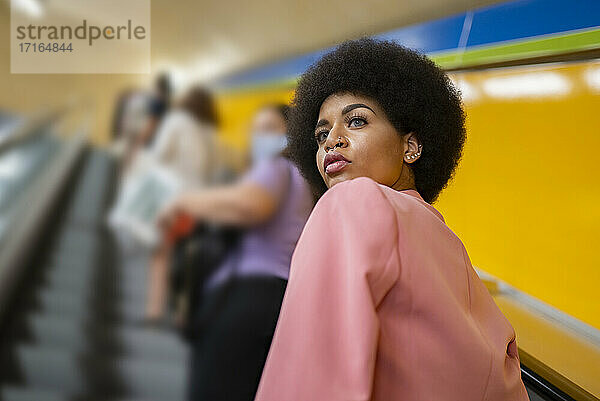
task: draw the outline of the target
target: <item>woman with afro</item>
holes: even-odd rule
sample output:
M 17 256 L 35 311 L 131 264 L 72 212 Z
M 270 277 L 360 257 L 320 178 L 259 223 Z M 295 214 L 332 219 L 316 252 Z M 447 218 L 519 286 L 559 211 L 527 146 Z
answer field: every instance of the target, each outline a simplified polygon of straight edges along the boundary
M 459 94 L 443 71 L 426 57 L 391 42 L 362 39 L 345 43 L 321 59 L 301 77 L 295 96 L 288 135 L 289 152 L 319 199 L 303 231 L 292 259 L 290 276 L 275 333 L 255 401 L 380 401 L 395 400 L 452 401 L 514 401 L 529 400 L 521 376 L 514 330 L 498 308 L 474 270 L 462 242 L 445 223 L 441 214 L 431 205 L 452 176 L 460 158 L 465 138 L 465 118 Z

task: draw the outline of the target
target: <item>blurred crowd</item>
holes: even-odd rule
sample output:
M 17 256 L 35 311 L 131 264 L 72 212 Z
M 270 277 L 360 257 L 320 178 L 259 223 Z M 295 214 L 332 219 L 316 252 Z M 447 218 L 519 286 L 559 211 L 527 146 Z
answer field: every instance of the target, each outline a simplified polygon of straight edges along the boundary
M 253 400 L 259 383 L 276 325 L 288 278 L 292 254 L 301 232 L 314 204 L 313 194 L 286 152 L 286 130 L 289 107 L 284 104 L 266 104 L 257 109 L 248 130 L 251 141 L 245 170 L 240 172 L 227 164 L 229 150 L 219 139 L 219 120 L 212 92 L 201 86 L 190 86 L 181 97 L 174 98 L 168 75 L 162 73 L 156 80 L 152 90 L 126 90 L 118 99 L 114 113 L 112 150 L 119 160 L 119 187 L 109 220 L 125 256 L 142 253 L 148 274 L 146 310 L 139 324 L 159 330 L 176 330 L 190 347 L 187 394 L 189 400 Z

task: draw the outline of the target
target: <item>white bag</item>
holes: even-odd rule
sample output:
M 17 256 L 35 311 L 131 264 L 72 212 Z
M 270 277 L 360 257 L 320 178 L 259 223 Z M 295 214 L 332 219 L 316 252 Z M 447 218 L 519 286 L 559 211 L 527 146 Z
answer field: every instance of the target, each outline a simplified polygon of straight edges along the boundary
M 149 152 L 140 152 L 136 157 L 134 164 L 129 171 L 124 179 L 115 203 L 108 216 L 108 223 L 110 227 L 130 235 L 143 246 L 154 247 L 160 240 L 160 235 L 157 225 L 158 214 L 163 207 L 181 192 L 184 188 L 183 180 L 172 170 L 157 162 Z

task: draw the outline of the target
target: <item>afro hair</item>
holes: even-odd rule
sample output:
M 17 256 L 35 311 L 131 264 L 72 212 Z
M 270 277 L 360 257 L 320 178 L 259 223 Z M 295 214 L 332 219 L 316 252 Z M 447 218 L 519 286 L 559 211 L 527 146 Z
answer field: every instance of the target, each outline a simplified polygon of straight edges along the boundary
M 317 168 L 315 157 L 318 147 L 314 137 L 314 130 L 322 103 L 332 94 L 351 93 L 371 98 L 377 102 L 400 135 L 412 132 L 416 135 L 423 147 L 421 157 L 409 165 L 414 175 L 416 188 L 426 202 L 433 203 L 451 178 L 460 159 L 466 135 L 465 118 L 460 95 L 446 74 L 427 57 L 393 42 L 362 38 L 357 40 L 345 42 L 311 66 L 300 78 L 292 104 L 288 129 L 288 153 L 312 188 L 316 198 L 320 197 L 327 188 Z

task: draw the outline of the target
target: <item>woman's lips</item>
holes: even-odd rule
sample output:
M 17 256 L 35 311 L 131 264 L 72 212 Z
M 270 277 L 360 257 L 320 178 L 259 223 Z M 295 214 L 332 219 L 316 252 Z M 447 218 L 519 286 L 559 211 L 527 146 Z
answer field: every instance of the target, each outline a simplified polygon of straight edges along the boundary
M 324 169 L 325 173 L 329 175 L 334 174 L 343 170 L 347 165 L 352 163 L 339 153 L 334 151 L 331 152 L 326 154 L 324 161 Z

